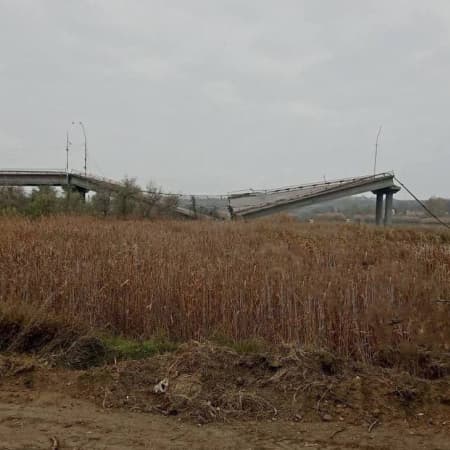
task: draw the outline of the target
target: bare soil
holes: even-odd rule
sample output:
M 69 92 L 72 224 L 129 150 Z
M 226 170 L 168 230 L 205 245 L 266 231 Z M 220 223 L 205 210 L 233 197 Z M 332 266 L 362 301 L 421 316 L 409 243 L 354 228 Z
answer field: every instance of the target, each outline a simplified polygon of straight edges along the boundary
M 45 359 L 21 355 L 0 355 L 0 449 L 134 449 L 145 448 L 240 449 L 305 448 L 330 449 L 450 449 L 450 380 L 447 355 L 411 355 L 399 362 L 400 355 L 383 354 L 379 366 L 364 366 L 342 361 L 325 352 L 305 352 L 288 346 L 275 354 L 258 353 L 242 355 L 228 348 L 210 344 L 193 342 L 182 346 L 177 352 L 137 361 L 123 361 L 116 364 L 84 370 L 72 370 L 54 367 Z M 154 393 L 154 386 L 164 379 L 168 379 L 168 387 L 165 393 Z
M 256 421 L 200 425 L 151 414 L 134 413 L 124 410 L 107 410 L 97 407 L 90 402 L 75 400 L 68 396 L 48 391 L 34 392 L 26 395 L 13 391 L 2 391 L 0 395 L 0 449 L 52 449 L 55 438 L 60 449 L 121 449 L 272 449 L 285 448 L 308 449 L 427 449 L 449 449 L 449 427 L 426 424 L 426 422 L 412 424 L 405 422 L 385 423 L 373 428 L 370 433 L 367 427 L 338 423 L 296 423 L 288 421 Z

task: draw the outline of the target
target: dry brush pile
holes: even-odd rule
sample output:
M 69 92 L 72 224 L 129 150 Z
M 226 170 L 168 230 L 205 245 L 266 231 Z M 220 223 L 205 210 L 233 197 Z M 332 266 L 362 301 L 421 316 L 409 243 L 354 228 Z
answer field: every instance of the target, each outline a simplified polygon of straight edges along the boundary
M 324 348 L 359 359 L 370 359 L 380 350 L 410 343 L 431 349 L 448 351 L 450 344 L 450 304 L 436 300 L 450 300 L 450 234 L 446 232 L 400 229 L 385 230 L 362 226 L 301 224 L 286 218 L 235 223 L 160 221 L 127 221 L 69 217 L 52 217 L 33 221 L 17 218 L 2 218 L 0 240 L 0 305 L 23 308 L 63 318 L 70 323 L 79 323 L 133 337 L 149 337 L 160 334 L 174 340 L 201 339 L 219 335 L 234 340 L 257 338 L 276 343 L 291 342 L 314 348 Z

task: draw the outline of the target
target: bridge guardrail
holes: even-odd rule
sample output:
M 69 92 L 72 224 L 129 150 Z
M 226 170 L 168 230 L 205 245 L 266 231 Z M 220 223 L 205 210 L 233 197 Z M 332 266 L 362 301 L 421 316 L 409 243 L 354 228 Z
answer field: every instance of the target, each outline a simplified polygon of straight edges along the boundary
M 0 168 L 0 175 L 1 173 L 10 174 L 66 174 L 66 173 L 65 169 L 38 169 L 40 170 L 32 169 L 17 169 L 13 168 L 3 169 Z

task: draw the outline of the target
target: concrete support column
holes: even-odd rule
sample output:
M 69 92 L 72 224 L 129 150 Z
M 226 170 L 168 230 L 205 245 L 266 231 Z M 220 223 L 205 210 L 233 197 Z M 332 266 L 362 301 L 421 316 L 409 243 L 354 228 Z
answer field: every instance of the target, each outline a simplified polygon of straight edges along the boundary
M 75 189 L 74 190 L 79 194 L 81 198 L 83 203 L 87 202 L 86 201 L 86 195 L 88 191 L 85 189 L 79 187 L 75 187 Z
M 383 216 L 383 192 L 376 192 L 376 225 L 380 225 L 382 224 Z
M 393 193 L 394 192 L 390 191 L 386 193 L 385 211 L 384 224 L 386 226 L 390 226 L 392 223 L 393 203 Z

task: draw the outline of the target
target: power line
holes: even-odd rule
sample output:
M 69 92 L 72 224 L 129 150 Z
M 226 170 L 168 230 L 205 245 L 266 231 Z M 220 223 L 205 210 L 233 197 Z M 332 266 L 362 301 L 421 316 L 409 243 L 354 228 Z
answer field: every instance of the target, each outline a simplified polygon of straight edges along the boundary
M 450 225 L 443 221 L 436 215 L 419 199 L 396 177 L 394 177 L 397 182 L 418 202 L 429 215 L 442 225 L 447 228 L 450 229 Z

